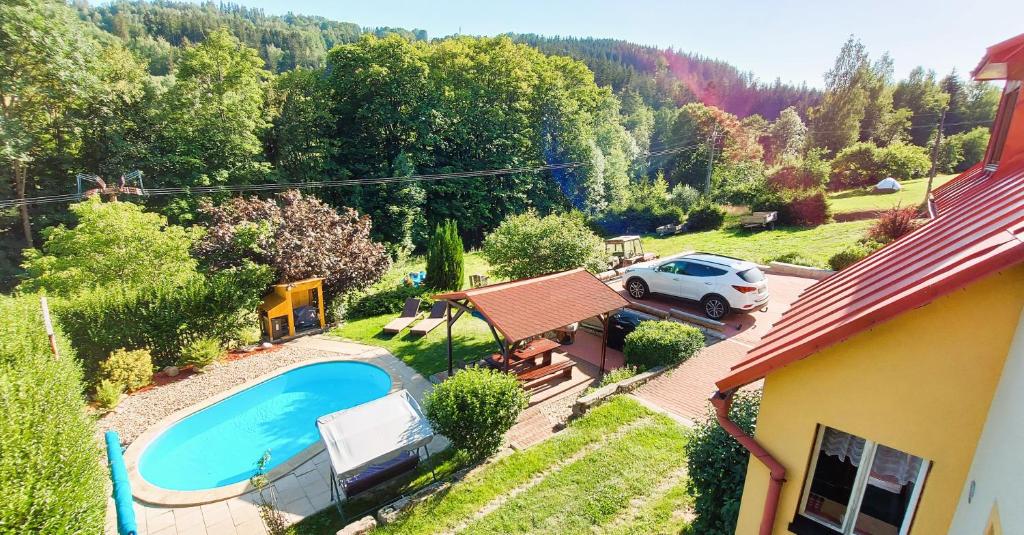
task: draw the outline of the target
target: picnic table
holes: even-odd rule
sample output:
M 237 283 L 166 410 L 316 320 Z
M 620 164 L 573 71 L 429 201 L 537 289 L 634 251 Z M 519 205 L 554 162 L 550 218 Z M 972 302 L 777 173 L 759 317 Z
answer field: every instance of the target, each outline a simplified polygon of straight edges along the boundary
M 537 367 L 537 358 L 541 357 L 541 366 L 546 366 L 551 364 L 552 360 L 552 352 L 560 347 L 560 344 L 550 339 L 542 338 L 530 342 L 524 346 L 512 352 L 510 356 L 510 364 L 524 363 L 529 360 L 529 368 Z M 497 367 L 504 366 L 503 357 L 499 354 L 493 354 L 490 358 L 491 364 Z

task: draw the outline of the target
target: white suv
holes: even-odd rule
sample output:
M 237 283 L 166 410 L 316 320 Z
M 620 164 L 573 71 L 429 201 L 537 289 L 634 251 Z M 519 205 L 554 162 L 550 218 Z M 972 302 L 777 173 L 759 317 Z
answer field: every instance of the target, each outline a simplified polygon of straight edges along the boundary
M 624 273 L 624 287 L 633 299 L 643 299 L 652 293 L 659 293 L 700 303 L 706 316 L 716 320 L 721 319 L 731 310 L 748 311 L 766 309 L 769 296 L 764 275 L 756 264 L 734 258 L 703 253 L 695 253 L 662 259 L 627 268 Z

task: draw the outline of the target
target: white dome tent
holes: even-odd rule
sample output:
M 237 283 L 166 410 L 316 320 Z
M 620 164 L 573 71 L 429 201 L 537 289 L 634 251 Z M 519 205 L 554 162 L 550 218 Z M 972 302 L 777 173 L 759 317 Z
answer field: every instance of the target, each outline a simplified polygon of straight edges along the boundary
M 899 191 L 903 188 L 896 179 L 892 177 L 887 177 L 877 183 L 874 187 L 875 191 L 882 192 L 894 192 Z

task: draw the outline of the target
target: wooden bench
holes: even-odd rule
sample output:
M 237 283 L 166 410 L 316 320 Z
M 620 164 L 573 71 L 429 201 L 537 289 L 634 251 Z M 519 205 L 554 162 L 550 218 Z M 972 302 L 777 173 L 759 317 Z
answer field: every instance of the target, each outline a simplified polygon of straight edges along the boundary
M 544 381 L 560 372 L 566 379 L 571 378 L 572 371 L 576 364 L 571 360 L 565 360 L 559 362 L 530 369 L 521 373 L 517 374 L 517 379 L 524 384 L 524 388 L 531 388 L 537 384 Z

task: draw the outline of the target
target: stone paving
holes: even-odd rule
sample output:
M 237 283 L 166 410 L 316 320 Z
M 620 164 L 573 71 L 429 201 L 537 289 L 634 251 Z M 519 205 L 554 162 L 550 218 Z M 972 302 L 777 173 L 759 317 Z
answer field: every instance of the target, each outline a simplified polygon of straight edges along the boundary
M 135 511 L 140 535 L 263 535 L 266 530 L 258 511 L 259 496 L 255 491 L 244 495 L 204 505 L 189 507 L 162 507 L 136 502 Z M 276 492 L 278 506 L 288 523 L 294 523 L 330 505 L 329 481 L 330 467 L 326 452 L 322 451 L 311 459 L 275 481 L 264 492 Z M 420 401 L 429 390 L 431 383 L 382 348 L 334 340 L 321 336 L 296 339 L 288 344 L 291 348 L 313 350 L 329 354 L 333 358 L 343 357 L 370 362 L 385 369 Z M 116 534 L 116 527 L 112 501 L 108 502 L 107 534 Z M 444 437 L 436 437 L 429 447 L 431 452 L 437 452 L 448 446 Z

